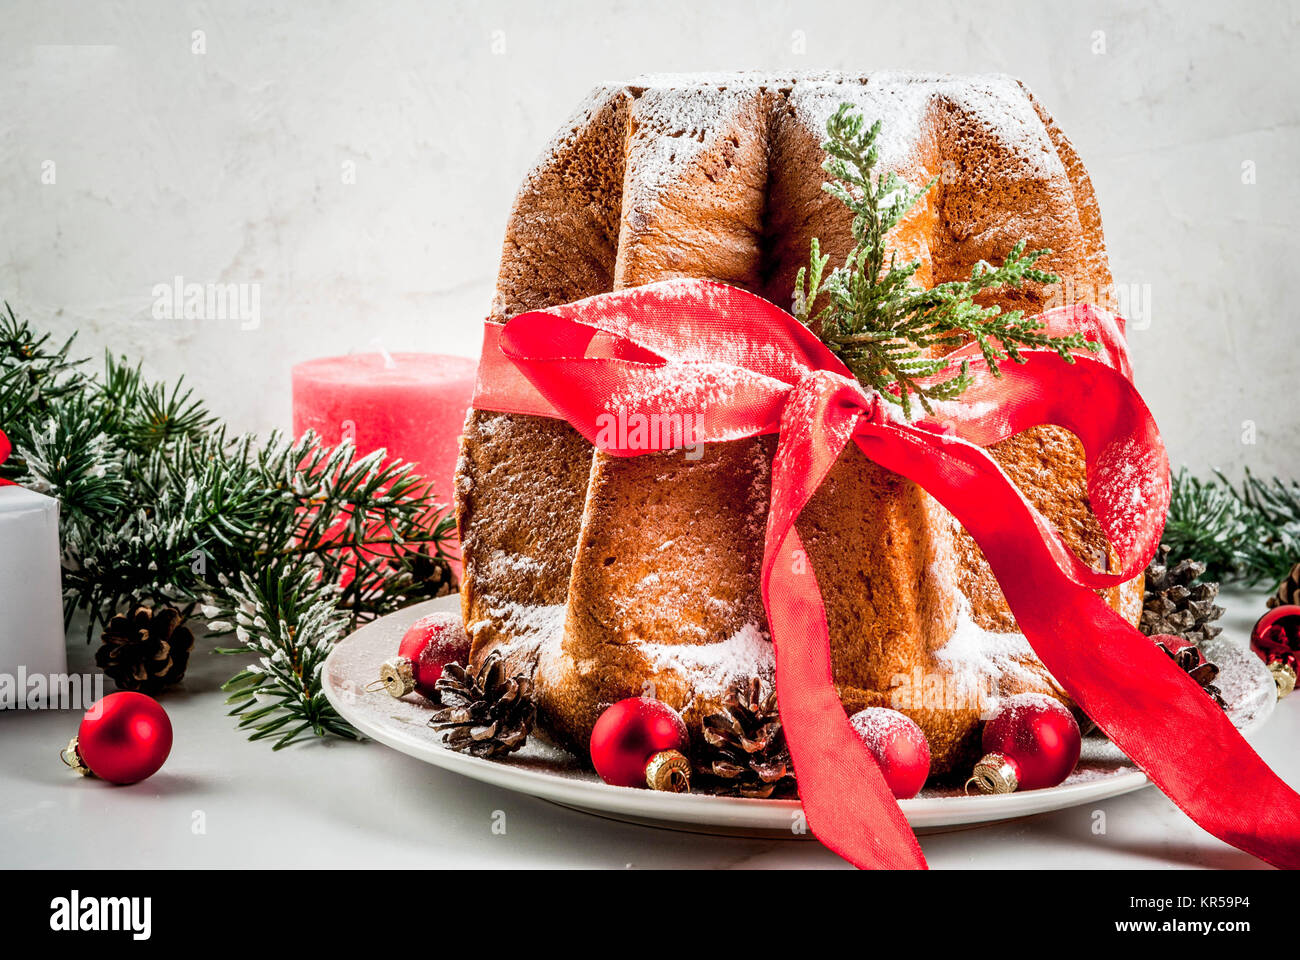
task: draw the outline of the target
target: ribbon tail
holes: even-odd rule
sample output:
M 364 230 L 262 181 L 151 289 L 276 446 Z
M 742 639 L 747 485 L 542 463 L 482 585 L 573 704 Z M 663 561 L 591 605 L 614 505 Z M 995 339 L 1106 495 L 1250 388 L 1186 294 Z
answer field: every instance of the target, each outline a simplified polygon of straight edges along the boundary
M 866 869 L 926 869 L 926 862 L 917 840 L 874 759 L 850 725 L 832 678 L 828 627 L 820 592 L 797 532 L 790 526 L 774 555 L 763 593 L 775 650 L 777 691 L 781 720 L 796 772 L 802 806 L 810 828 L 826 847 L 858 867 Z
M 1036 524 L 1033 510 L 994 461 L 976 446 L 894 426 L 860 423 L 855 438 L 864 453 L 877 463 L 922 485 L 953 514 L 982 548 L 1020 628 L 1042 662 L 1075 701 L 1181 810 L 1212 835 L 1275 866 L 1300 869 L 1300 797 L 1260 759 L 1216 704 L 1149 639 L 1115 613 L 1092 590 L 1073 582 L 1061 572 Z
M 926 869 L 921 848 L 878 765 L 848 721 L 833 680 L 828 624 L 821 591 L 794 522 L 848 442 L 861 411 L 859 390 L 824 376 L 808 378 L 795 393 L 782 418 L 781 434 L 773 464 L 772 489 L 762 581 L 763 598 L 775 651 L 777 692 L 780 715 L 796 773 L 803 809 L 810 828 L 824 845 L 859 868 Z
M 1107 606 L 1096 594 L 1047 571 L 1047 576 L 1024 577 L 1022 563 L 1009 571 L 1006 553 L 990 561 L 1020 627 L 1049 671 L 1060 680 L 1077 703 L 1186 815 L 1214 836 L 1277 867 L 1300 869 L 1300 797 L 1265 764 L 1234 727 L 1222 709 L 1157 646 Z M 1103 679 L 1079 682 L 1091 673 Z

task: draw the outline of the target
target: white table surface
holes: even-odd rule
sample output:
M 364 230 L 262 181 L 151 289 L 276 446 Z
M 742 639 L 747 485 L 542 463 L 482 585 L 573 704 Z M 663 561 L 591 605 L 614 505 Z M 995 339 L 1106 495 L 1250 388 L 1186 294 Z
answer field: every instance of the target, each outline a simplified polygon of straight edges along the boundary
M 211 641 L 200 640 L 183 686 L 162 699 L 174 725 L 175 744 L 165 768 L 146 782 L 123 788 L 77 777 L 56 756 L 78 726 L 79 712 L 0 712 L 0 867 L 574 867 L 611 868 L 844 867 L 844 863 L 810 839 L 754 840 L 693 835 L 608 821 L 459 777 L 372 743 L 312 742 L 275 753 L 264 743 L 247 743 L 226 713 L 219 684 L 239 666 L 236 658 L 207 654 Z M 1247 868 L 1263 865 L 1202 832 L 1152 787 L 1113 800 L 1022 820 L 921 836 L 922 847 L 932 868 L 1146 868 L 1177 867 Z M 1300 785 L 1300 693 L 1283 702 L 1254 742 L 1261 755 L 1292 785 Z M 1263 603 L 1262 593 L 1227 597 L 1226 630 L 1244 640 Z M 91 651 L 75 632 L 70 643 L 70 670 L 92 670 Z M 1095 834 L 1096 810 L 1104 811 L 1105 834 Z

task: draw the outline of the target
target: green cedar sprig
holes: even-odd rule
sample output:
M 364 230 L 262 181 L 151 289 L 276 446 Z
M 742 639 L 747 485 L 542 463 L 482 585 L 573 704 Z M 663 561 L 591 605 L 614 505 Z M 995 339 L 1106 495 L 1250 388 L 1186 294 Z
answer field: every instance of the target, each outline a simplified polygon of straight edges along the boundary
M 901 263 L 886 248 L 886 236 L 936 181 L 916 191 L 894 173 L 875 174 L 881 122 L 865 129 L 865 120 L 846 103 L 828 120 L 823 167 L 832 179 L 822 187 L 852 211 L 853 246 L 843 264 L 826 273 L 830 257 L 822 254 L 817 239 L 812 240 L 810 265 L 797 273 L 794 292 L 795 316 L 820 331 L 821 338 L 861 382 L 901 408 L 910 419 L 914 397 L 928 414 L 933 401 L 953 400 L 973 383 L 968 362 L 948 378 L 936 379 L 947 367 L 940 355 L 973 340 L 995 375 L 1002 360 L 1024 363 L 1020 347 L 1053 349 L 1068 362 L 1073 362 L 1072 349 L 1099 349 L 1080 334 L 1054 338 L 1043 333 L 1041 323 L 1017 310 L 1003 313 L 998 306 L 979 306 L 973 298 L 1030 281 L 1053 283 L 1060 278 L 1034 266 L 1050 250 L 1025 251 L 1025 242 L 1016 243 L 1001 266 L 977 263 L 969 280 L 944 282 L 926 291 L 913 282 L 920 261 Z

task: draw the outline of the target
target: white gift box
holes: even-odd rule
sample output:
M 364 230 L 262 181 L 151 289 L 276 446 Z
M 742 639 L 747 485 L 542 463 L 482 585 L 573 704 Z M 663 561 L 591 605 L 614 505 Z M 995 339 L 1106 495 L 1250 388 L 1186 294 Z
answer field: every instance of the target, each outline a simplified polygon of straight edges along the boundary
M 62 609 L 57 500 L 18 486 L 0 486 L 0 673 L 7 682 L 0 682 L 0 708 L 16 706 L 14 694 L 22 678 L 36 675 L 61 676 L 68 672 Z

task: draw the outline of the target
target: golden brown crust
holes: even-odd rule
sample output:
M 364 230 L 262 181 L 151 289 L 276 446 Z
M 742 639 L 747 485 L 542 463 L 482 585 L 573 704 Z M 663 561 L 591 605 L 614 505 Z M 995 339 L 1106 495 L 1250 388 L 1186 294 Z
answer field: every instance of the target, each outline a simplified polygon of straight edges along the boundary
M 462 610 L 476 658 L 520 632 L 537 632 L 519 625 L 518 610 L 564 605 L 591 461 L 591 446 L 567 424 L 551 419 L 471 410 L 465 425 L 456 482 L 456 508 L 463 555 Z M 631 92 L 619 84 L 599 87 L 549 146 L 519 191 L 508 223 L 491 318 L 501 322 L 523 311 L 557 305 L 611 290 L 617 250 L 625 142 Z
M 915 188 L 923 187 L 939 171 L 938 150 L 933 135 L 932 106 L 924 97 L 895 100 L 876 90 L 869 82 L 841 84 L 799 83 L 776 99 L 771 126 L 771 154 L 768 197 L 764 226 L 766 252 L 764 296 L 788 310 L 797 271 L 808 264 L 811 242 L 815 237 L 832 264 L 841 264 L 852 246 L 851 220 L 842 204 L 821 188 L 827 177 L 822 170 L 825 123 L 843 101 L 852 103 L 870 119 L 888 108 L 890 125 L 910 132 L 909 150 L 888 157 L 888 166 Z M 925 287 L 933 284 L 930 240 L 935 228 L 937 194 L 931 190 L 888 235 L 888 242 L 901 259 L 918 259 L 923 263 L 915 278 Z
M 626 150 L 626 171 L 614 288 L 618 289 L 679 277 L 705 278 L 756 290 L 759 282 L 761 221 L 767 178 L 767 131 L 770 97 L 762 88 L 742 86 L 736 89 L 701 88 L 646 90 L 632 106 Z
M 1073 434 L 1061 427 L 1041 426 L 993 445 L 989 452 L 1020 491 L 1056 528 L 1072 551 L 1095 569 L 1105 571 L 1116 558 L 1103 530 L 1090 509 L 1087 495 L 1085 462 L 1082 446 Z M 985 558 L 972 537 L 962 529 L 958 535 L 962 590 L 970 598 L 976 621 L 985 628 L 1004 632 L 1015 630 L 1015 622 Z M 1116 588 L 1106 592 L 1106 599 L 1114 608 L 1119 609 L 1120 589 Z
M 521 186 L 508 221 L 496 291 L 490 315 L 500 321 L 526 311 L 569 302 L 612 289 L 617 249 L 624 171 L 624 146 L 632 97 L 628 89 L 617 84 L 598 88 L 557 136 Z
M 520 622 L 509 614 L 519 608 L 563 605 L 585 496 L 591 450 L 585 439 L 562 420 L 472 410 L 465 427 L 456 482 L 456 505 L 462 545 L 463 573 L 461 589 L 462 615 L 472 642 L 471 657 L 475 663 L 491 648 L 518 638 Z
M 1075 270 L 1062 276 L 1062 282 L 1048 293 L 1046 306 L 1079 302 L 1093 303 L 1109 310 L 1114 310 L 1114 287 L 1106 250 L 1099 205 L 1088 173 L 1072 144 L 1045 109 L 1025 86 L 1018 81 L 1019 86 L 1029 100 L 1043 125 L 1064 168 L 1071 188 L 1073 204 L 1079 224 L 1079 242 Z
M 696 730 L 703 710 L 715 708 L 720 700 L 700 684 L 692 684 L 674 661 L 674 649 L 720 644 L 751 626 L 765 624 L 758 582 L 774 445 L 772 437 L 708 445 L 694 461 L 678 450 L 621 459 L 597 452 L 593 462 L 581 532 L 569 584 L 567 614 L 561 650 L 545 653 L 538 677 L 539 712 L 557 740 L 584 751 L 591 728 L 604 707 L 628 696 L 652 695 L 681 711 Z
M 765 624 L 757 583 L 767 491 L 768 441 L 756 440 L 710 446 L 697 461 L 676 451 L 625 459 L 594 453 L 579 541 L 570 580 L 563 643 L 538 675 L 539 716 L 557 740 L 582 751 L 599 712 L 615 700 L 650 690 L 696 722 L 706 703 L 674 670 L 657 670 L 633 644 L 709 644 L 723 641 L 748 624 Z M 755 289 L 759 276 L 761 219 L 766 183 L 768 94 L 758 86 L 742 85 L 735 89 L 700 87 L 643 91 L 631 109 L 615 288 L 621 288 L 684 276 L 702 277 Z M 736 508 L 759 518 L 735 538 Z

